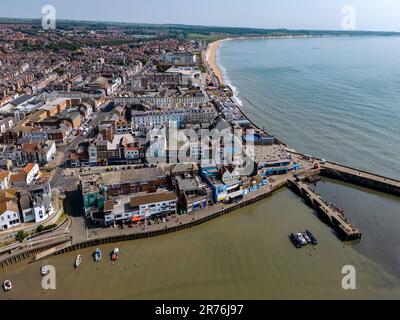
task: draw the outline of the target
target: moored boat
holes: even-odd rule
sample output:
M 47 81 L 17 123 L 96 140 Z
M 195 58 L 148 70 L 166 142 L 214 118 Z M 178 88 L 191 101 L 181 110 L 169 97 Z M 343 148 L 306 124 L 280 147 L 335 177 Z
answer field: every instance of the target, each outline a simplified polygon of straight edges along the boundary
M 302 243 L 301 242 L 295 234 L 291 233 L 289 236 L 290 239 L 294 246 L 299 249 L 302 247 Z
M 80 255 L 78 255 L 75 260 L 75 268 L 77 268 L 81 265 L 82 261 L 82 256 Z
M 10 280 L 5 280 L 3 284 L 3 287 L 5 291 L 9 291 L 13 288 L 12 283 Z
M 48 274 L 49 272 L 49 270 L 47 266 L 45 265 L 43 265 L 40 270 L 41 275 L 44 276 Z
M 94 254 L 94 258 L 96 262 L 99 262 L 100 261 L 102 257 L 102 253 L 100 249 L 98 248 L 97 248 Z
M 296 235 L 299 240 L 300 241 L 302 245 L 307 245 L 307 242 L 303 235 L 301 233 L 297 233 Z
M 303 236 L 307 243 L 310 244 L 312 243 L 311 239 L 305 231 L 304 233 L 302 233 Z
M 111 256 L 111 260 L 114 261 L 118 260 L 119 258 L 119 248 L 114 248 L 112 253 Z
M 310 239 L 312 244 L 315 245 L 319 244 L 318 243 L 317 239 L 316 239 L 312 233 L 310 231 L 306 230 L 306 233 Z

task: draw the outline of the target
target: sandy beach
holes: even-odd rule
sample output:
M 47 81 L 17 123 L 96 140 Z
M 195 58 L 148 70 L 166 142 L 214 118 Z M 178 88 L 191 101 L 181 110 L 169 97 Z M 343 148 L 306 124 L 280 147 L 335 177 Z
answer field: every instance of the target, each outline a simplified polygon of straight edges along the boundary
M 226 40 L 219 40 L 209 44 L 209 45 L 207 49 L 206 56 L 207 61 L 211 69 L 222 85 L 224 82 L 223 75 L 220 68 L 219 67 L 216 60 L 217 58 L 217 53 L 221 43 Z

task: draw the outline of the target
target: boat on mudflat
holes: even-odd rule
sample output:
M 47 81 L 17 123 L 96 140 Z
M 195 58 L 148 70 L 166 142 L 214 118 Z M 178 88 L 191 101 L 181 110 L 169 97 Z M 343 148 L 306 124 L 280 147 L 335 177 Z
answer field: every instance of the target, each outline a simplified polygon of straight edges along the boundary
M 47 266 L 43 265 L 40 270 L 41 275 L 44 276 L 48 274 L 49 272 L 49 270 Z
M 98 247 L 94 253 L 94 258 L 96 262 L 99 262 L 102 258 L 102 253 L 100 249 Z
M 296 235 L 298 239 L 301 243 L 303 246 L 308 244 L 307 243 L 307 242 L 302 233 L 297 233 Z
M 111 260 L 114 261 L 115 261 L 119 259 L 119 248 L 114 248 L 111 254 Z
M 302 248 L 302 244 L 301 242 L 295 234 L 291 233 L 289 236 L 290 239 L 294 246 L 299 249 Z
M 13 287 L 12 282 L 9 280 L 5 280 L 3 284 L 3 289 L 6 291 L 10 291 Z
M 315 236 L 308 230 L 306 230 L 306 234 L 307 234 L 311 241 L 311 244 L 316 245 L 318 244 L 318 242 Z
M 77 268 L 81 265 L 82 261 L 82 256 L 80 255 L 78 255 L 75 260 L 75 268 Z

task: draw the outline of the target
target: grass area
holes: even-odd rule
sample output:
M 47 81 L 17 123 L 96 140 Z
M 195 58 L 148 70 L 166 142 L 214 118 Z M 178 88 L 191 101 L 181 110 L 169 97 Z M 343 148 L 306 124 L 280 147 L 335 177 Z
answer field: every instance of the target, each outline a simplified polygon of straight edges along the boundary
M 58 226 L 59 225 L 60 225 L 67 220 L 68 216 L 65 212 L 59 217 L 59 218 L 55 224 Z
M 187 39 L 190 40 L 202 40 L 206 41 L 207 44 L 219 40 L 226 38 L 226 36 L 220 35 L 210 35 L 202 34 L 190 33 L 188 34 L 187 35 Z
M 1 242 L 0 244 L 0 248 L 5 247 L 14 243 L 16 243 L 16 240 L 13 238 L 4 242 Z

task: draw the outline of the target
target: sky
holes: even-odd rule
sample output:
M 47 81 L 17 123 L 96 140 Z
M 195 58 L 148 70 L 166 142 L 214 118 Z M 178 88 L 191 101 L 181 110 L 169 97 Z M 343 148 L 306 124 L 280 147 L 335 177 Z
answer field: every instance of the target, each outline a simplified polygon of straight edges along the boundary
M 53 5 L 56 10 L 57 18 L 64 19 L 100 21 L 130 22 L 145 23 L 171 23 L 197 25 L 268 28 L 341 30 L 343 25 L 342 21 L 345 15 L 342 11 L 344 6 L 353 6 L 355 10 L 355 30 L 394 31 L 400 31 L 400 0 L 394 0 L 0 0 L 0 17 L 25 18 L 40 18 L 44 15 L 41 12 L 43 5 Z

